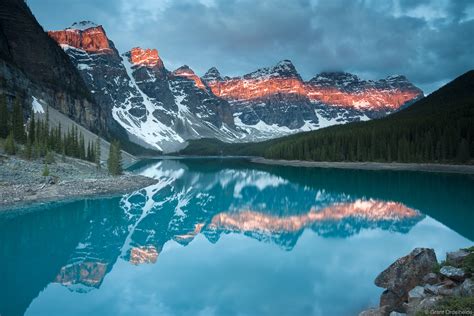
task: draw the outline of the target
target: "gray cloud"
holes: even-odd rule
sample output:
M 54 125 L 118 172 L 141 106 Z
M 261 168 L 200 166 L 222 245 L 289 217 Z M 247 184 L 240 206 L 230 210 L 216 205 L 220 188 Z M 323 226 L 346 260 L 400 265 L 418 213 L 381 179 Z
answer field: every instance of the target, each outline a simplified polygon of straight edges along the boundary
M 180 0 L 105 0 L 100 2 L 92 0 L 28 0 L 30 7 L 45 29 L 61 29 L 78 20 L 88 19 L 103 25 L 108 34 L 122 53 L 134 46 L 158 48 L 167 68 L 171 70 L 187 63 L 200 75 L 213 65 L 226 75 L 240 75 L 260 67 L 271 65 L 283 59 L 291 59 L 303 77 L 308 79 L 323 70 L 341 70 L 353 72 L 365 78 L 376 79 L 392 74 L 404 74 L 426 92 L 430 92 L 457 76 L 474 67 L 474 1 L 460 1 L 399 0 L 387 1 L 365 0 L 352 1 L 282 0 Z

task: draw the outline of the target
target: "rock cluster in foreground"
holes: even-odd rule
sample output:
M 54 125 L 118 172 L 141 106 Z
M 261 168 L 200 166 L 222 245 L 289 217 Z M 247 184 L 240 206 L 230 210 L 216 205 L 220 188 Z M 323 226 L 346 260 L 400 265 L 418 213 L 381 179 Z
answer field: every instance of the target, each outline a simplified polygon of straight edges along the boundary
M 470 305 L 459 311 L 448 310 L 441 304 L 450 299 L 472 298 L 469 304 L 474 303 L 474 247 L 448 253 L 445 261 L 439 264 L 433 249 L 425 248 L 416 248 L 408 255 L 398 259 L 376 277 L 375 281 L 376 285 L 385 289 L 381 295 L 379 307 L 361 312 L 359 316 L 429 315 L 438 314 L 474 315 L 474 311 Z

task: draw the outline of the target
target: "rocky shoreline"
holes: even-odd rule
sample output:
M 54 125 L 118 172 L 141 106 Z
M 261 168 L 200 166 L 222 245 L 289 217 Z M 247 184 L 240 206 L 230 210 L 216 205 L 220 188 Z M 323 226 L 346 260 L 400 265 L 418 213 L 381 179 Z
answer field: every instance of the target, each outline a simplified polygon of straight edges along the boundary
M 277 165 L 299 167 L 309 167 L 326 168 L 347 169 L 372 170 L 412 171 L 433 172 L 446 173 L 469 174 L 474 174 L 474 165 L 461 165 L 439 164 L 417 163 L 389 163 L 367 162 L 325 162 L 311 161 L 289 160 L 277 160 L 261 158 L 253 158 L 250 160 L 254 163 L 273 165 Z
M 63 200 L 84 197 L 121 194 L 133 191 L 157 183 L 155 179 L 128 173 L 117 177 L 112 177 L 104 170 L 98 170 L 93 163 L 67 157 L 63 159 L 59 156 L 54 157 L 56 161 L 48 165 L 50 176 L 43 176 L 44 164 L 43 160 L 25 160 L 17 157 L 0 155 L 0 211 L 36 203 Z
M 358 316 L 383 316 L 412 315 L 416 316 L 425 315 L 474 315 L 474 247 L 447 253 L 445 261 L 438 263 L 434 250 L 427 248 L 416 248 L 408 255 L 398 259 L 385 270 L 379 274 L 375 280 L 375 285 L 385 289 L 380 298 L 379 308 L 374 308 L 361 312 Z

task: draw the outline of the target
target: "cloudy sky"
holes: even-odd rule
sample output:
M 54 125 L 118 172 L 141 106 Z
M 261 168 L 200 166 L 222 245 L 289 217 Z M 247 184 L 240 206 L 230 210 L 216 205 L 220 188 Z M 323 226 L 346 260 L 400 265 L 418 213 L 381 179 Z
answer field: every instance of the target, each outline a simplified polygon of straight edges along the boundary
M 108 35 L 122 53 L 135 46 L 157 48 L 168 69 L 172 70 L 184 64 L 188 65 L 201 75 L 212 66 L 216 66 L 223 75 L 240 75 L 264 66 L 269 66 L 283 59 L 291 59 L 305 80 L 322 71 L 348 71 L 368 79 L 383 78 L 391 74 L 403 74 L 427 93 L 431 92 L 450 80 L 474 67 L 474 1 L 470 0 L 397 0 L 389 1 L 365 0 L 138 0 L 27 0 L 34 14 L 46 30 L 62 29 L 79 20 L 90 20 L 103 25 Z

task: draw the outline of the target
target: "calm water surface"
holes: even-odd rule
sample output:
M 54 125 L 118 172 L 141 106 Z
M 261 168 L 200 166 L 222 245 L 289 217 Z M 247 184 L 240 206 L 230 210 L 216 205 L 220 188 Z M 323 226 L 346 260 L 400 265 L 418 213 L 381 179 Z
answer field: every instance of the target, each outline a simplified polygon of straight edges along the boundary
M 471 245 L 474 238 L 474 178 L 469 176 L 425 173 L 318 169 L 254 165 L 244 160 L 190 159 L 145 162 L 136 167 L 135 172 L 159 179 L 159 183 L 122 197 L 58 203 L 28 209 L 27 213 L 7 212 L 0 214 L 0 315 L 323 315 L 356 315 L 364 308 L 377 305 L 381 290 L 373 284 L 374 277 L 394 260 L 419 246 L 435 248 L 439 259 L 443 259 L 446 251 Z

